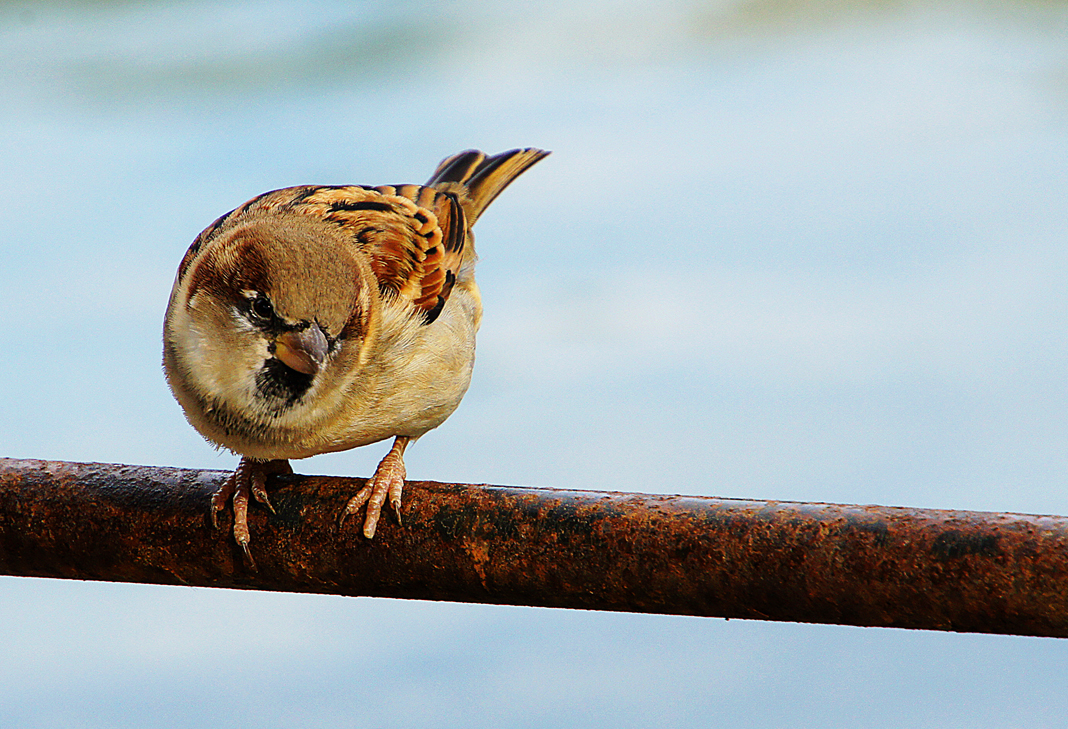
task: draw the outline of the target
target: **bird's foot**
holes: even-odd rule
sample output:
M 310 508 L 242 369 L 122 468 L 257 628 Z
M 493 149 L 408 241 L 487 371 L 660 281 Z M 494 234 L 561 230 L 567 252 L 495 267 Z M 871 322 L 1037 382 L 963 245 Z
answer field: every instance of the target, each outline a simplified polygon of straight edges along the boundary
M 366 504 L 367 506 L 363 529 L 364 536 L 369 539 L 374 536 L 384 503 L 388 497 L 390 503 L 397 516 L 399 525 L 401 521 L 401 497 L 406 474 L 403 458 L 404 450 L 412 439 L 407 437 L 398 436 L 390 450 L 377 467 L 375 474 L 357 494 L 349 500 L 340 517 L 339 526 L 343 524 L 347 516 L 356 513 Z
M 247 515 L 250 496 L 274 513 L 274 509 L 269 500 L 265 486 L 266 476 L 274 474 L 289 474 L 293 472 L 287 460 L 277 460 L 261 461 L 243 457 L 235 471 L 213 495 L 211 502 L 211 519 L 214 527 L 218 529 L 218 513 L 224 510 L 228 501 L 232 502 L 234 515 L 233 533 L 235 540 L 242 550 L 250 566 L 256 568 L 249 548 L 250 536 L 247 520 Z

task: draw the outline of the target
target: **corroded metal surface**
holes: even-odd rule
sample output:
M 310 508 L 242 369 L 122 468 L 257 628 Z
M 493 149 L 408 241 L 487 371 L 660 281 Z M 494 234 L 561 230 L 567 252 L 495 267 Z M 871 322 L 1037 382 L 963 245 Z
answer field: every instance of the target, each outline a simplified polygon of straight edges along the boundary
M 1068 517 L 871 507 L 412 482 L 405 489 L 404 528 L 386 518 L 373 541 L 361 537 L 353 519 L 339 530 L 337 515 L 365 480 L 283 475 L 267 481 L 276 514 L 254 505 L 249 520 L 258 570 L 248 569 L 226 526 L 210 528 L 209 498 L 227 472 L 0 459 L 0 570 L 2 574 L 574 608 L 1063 637 L 1068 636 Z

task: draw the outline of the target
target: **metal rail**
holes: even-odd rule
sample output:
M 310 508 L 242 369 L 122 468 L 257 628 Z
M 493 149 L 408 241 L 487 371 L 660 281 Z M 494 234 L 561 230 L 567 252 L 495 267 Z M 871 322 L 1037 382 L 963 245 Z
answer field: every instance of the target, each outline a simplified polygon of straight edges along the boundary
M 0 459 L 0 574 L 453 601 L 1042 636 L 1068 637 L 1068 521 L 1066 517 L 653 495 L 415 482 L 406 485 L 403 528 L 387 517 L 372 541 L 360 537 L 356 519 L 338 529 L 339 512 L 364 479 L 282 475 L 268 480 L 276 515 L 254 505 L 249 518 L 258 570 L 248 568 L 227 529 L 210 528 L 208 498 L 228 474 L 220 471 Z

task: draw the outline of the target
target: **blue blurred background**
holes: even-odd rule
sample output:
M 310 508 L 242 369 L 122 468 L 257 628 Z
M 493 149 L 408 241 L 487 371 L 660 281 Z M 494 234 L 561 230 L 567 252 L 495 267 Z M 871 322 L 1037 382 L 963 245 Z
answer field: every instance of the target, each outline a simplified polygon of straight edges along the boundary
M 1061 2 L 756 0 L 496 2 L 49 2 L 0 2 L 0 456 L 232 469 L 237 458 L 213 451 L 185 422 L 159 369 L 161 319 L 177 263 L 192 238 L 217 216 L 262 191 L 301 183 L 420 183 L 443 157 L 465 148 L 545 147 L 555 152 L 500 197 L 478 225 L 485 315 L 474 382 L 458 413 L 408 452 L 413 479 L 1068 514 L 1068 236 L 1068 6 Z M 0 578 L 0 723 L 6 727 L 639 727 L 643 726 L 940 727 L 1062 726 L 1068 711 L 1068 643 L 1039 639 Z M 298 472 L 368 476 L 389 445 L 295 462 Z

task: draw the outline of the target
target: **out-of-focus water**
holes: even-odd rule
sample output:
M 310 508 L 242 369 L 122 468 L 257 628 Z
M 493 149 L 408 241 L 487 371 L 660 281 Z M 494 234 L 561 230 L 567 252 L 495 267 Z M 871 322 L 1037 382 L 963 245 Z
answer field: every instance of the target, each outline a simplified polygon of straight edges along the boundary
M 555 152 L 511 187 L 479 222 L 480 277 L 486 308 L 474 383 L 458 413 L 408 451 L 412 478 L 1068 514 L 1068 294 L 1068 7 L 1061 3 L 592 2 L 500 4 L 187 2 L 0 2 L 0 455 L 229 468 L 237 459 L 211 450 L 184 421 L 159 372 L 160 326 L 174 271 L 189 241 L 217 216 L 263 190 L 301 183 L 419 183 L 442 157 L 468 147 L 542 146 Z M 12 727 L 329 726 L 970 726 L 1055 725 L 1068 711 L 1068 649 L 1057 641 L 9 579 L 0 580 L 0 723 Z M 386 445 L 295 463 L 302 472 L 368 474 Z

